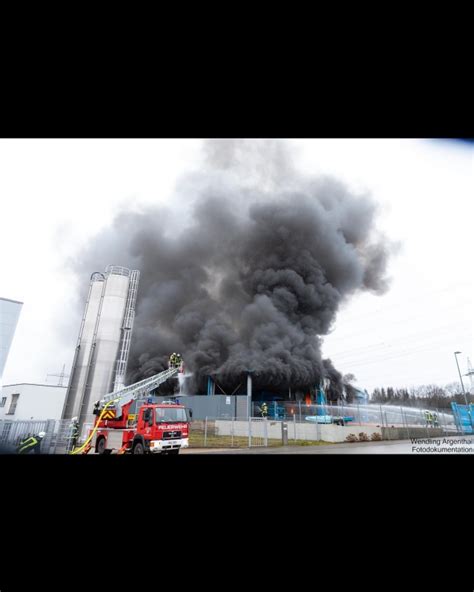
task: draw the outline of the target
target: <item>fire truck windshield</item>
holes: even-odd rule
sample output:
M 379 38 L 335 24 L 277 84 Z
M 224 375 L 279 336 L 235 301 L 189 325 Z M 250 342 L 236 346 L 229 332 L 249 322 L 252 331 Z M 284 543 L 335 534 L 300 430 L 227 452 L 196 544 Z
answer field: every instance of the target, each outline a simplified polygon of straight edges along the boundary
M 186 412 L 184 408 L 156 408 L 156 423 L 173 422 L 186 422 L 187 420 Z

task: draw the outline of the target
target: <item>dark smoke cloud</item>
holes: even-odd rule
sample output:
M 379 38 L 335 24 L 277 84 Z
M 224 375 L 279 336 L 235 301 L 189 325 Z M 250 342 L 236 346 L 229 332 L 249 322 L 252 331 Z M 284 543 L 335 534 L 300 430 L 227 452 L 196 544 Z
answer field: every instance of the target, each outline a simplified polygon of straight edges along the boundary
M 322 377 L 331 377 L 333 392 L 341 392 L 342 377 L 329 360 L 321 360 L 321 337 L 329 332 L 342 303 L 359 291 L 383 292 L 387 289 L 386 266 L 391 247 L 375 230 L 376 205 L 368 196 L 352 194 L 343 184 L 334 179 L 308 177 L 297 171 L 283 141 L 210 141 L 204 147 L 205 162 L 201 172 L 188 175 L 180 182 L 171 207 L 148 207 L 139 212 L 121 212 L 110 228 L 102 232 L 79 257 L 75 264 L 78 271 L 86 275 L 111 263 L 140 269 L 141 277 L 128 377 L 129 382 L 138 380 L 163 369 L 171 352 L 179 351 L 194 374 L 194 389 L 202 393 L 208 373 L 231 390 L 252 370 L 256 387 L 303 388 L 317 384 Z

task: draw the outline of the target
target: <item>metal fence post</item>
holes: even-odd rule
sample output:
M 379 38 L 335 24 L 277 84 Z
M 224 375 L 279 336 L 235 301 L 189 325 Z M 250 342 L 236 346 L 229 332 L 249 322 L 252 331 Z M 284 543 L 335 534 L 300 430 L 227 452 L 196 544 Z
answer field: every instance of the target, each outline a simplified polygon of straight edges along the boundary
M 207 419 L 208 419 L 206 415 L 205 419 L 205 423 L 204 438 L 204 447 L 207 447 L 207 426 L 208 424 Z
M 445 436 L 448 432 L 447 427 L 447 419 L 445 413 L 442 413 L 441 419 L 442 417 L 441 423 L 443 431 L 443 433 Z M 443 423 L 443 419 L 444 421 L 444 426 Z
M 233 447 L 234 443 L 234 419 L 232 419 L 231 430 L 231 447 Z
M 297 437 L 296 439 L 296 417 L 293 413 L 293 417 L 294 433 L 294 440 L 296 441 Z
M 298 402 L 299 406 L 299 420 L 301 423 L 301 401 Z
M 251 419 L 249 416 L 248 421 L 248 446 L 250 449 L 251 445 Z
M 61 420 L 57 420 L 55 424 L 55 430 L 54 445 L 53 452 L 51 453 L 56 454 L 57 449 L 59 436 L 61 428 Z
M 405 413 L 404 412 L 402 407 L 400 407 L 402 415 L 402 421 L 403 419 L 406 427 L 407 433 L 408 438 L 410 439 L 410 431 L 407 418 Z

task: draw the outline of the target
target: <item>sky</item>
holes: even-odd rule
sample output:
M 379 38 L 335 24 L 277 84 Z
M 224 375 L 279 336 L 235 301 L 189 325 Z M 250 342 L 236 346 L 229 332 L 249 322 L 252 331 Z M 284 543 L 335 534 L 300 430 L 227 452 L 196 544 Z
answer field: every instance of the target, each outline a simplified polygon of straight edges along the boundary
M 339 313 L 331 334 L 324 338 L 323 352 L 341 372 L 356 375 L 355 385 L 372 391 L 377 386 L 409 387 L 424 384 L 445 384 L 458 380 L 454 351 L 461 351 L 459 358 L 462 373 L 466 373 L 468 355 L 474 363 L 473 314 L 473 281 L 470 269 L 471 251 L 472 203 L 474 184 L 474 150 L 469 145 L 446 140 L 388 139 L 301 139 L 280 141 L 289 143 L 294 152 L 296 165 L 303 173 L 333 175 L 357 192 L 368 192 L 379 205 L 378 228 L 400 247 L 389 264 L 390 288 L 385 295 L 360 294 L 346 304 Z M 199 168 L 202 140 L 102 139 L 26 139 L 8 140 L 0 140 L 1 255 L 0 296 L 24 302 L 3 377 L 3 384 L 30 382 L 57 384 L 59 378 L 47 374 L 60 374 L 64 364 L 69 373 L 79 330 L 82 303 L 78 303 L 79 281 L 67 261 L 99 230 L 110 225 L 115 214 L 125 206 L 158 203 L 174 205 L 173 191 L 181 176 Z

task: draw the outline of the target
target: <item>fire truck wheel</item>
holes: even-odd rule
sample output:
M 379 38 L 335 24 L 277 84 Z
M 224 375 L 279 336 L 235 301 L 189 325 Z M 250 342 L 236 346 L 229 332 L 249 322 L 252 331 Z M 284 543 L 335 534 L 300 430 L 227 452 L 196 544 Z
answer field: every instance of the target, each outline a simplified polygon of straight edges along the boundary
M 144 454 L 144 447 L 142 443 L 140 442 L 136 442 L 133 448 L 133 454 Z
M 96 444 L 96 452 L 99 454 L 105 454 L 106 446 L 106 441 L 104 437 L 103 437 L 99 439 Z

